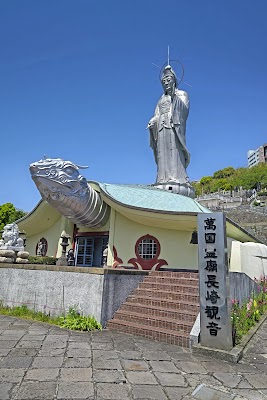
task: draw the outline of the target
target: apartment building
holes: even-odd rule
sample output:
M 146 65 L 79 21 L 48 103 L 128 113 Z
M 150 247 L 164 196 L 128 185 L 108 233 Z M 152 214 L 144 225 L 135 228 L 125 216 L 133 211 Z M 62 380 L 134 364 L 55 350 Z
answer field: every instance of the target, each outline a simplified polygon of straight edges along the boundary
M 248 167 L 251 167 L 257 165 L 258 163 L 265 162 L 266 164 L 267 160 L 267 143 L 254 150 L 249 150 L 247 153 Z

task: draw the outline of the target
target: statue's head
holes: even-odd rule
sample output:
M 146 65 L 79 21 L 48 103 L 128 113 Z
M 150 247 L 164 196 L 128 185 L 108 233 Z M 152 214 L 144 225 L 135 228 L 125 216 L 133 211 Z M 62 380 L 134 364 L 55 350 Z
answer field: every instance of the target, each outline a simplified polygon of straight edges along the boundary
M 177 79 L 174 71 L 170 65 L 168 65 L 164 68 L 163 73 L 161 78 L 161 82 L 165 93 L 170 93 L 174 91 L 174 90 L 177 86 Z

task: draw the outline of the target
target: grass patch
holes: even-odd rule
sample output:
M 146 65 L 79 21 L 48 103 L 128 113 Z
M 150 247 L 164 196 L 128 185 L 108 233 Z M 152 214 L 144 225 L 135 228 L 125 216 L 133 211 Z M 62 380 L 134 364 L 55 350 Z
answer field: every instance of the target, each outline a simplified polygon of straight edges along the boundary
M 65 328 L 73 330 L 85 331 L 98 330 L 102 330 L 102 325 L 94 318 L 96 317 L 82 315 L 75 307 L 70 307 L 68 312 L 66 316 L 62 316 L 54 317 L 46 314 L 39 311 L 35 311 L 30 309 L 25 305 L 13 307 L 4 306 L 0 300 L 0 314 L 13 316 L 30 320 L 38 321 L 56 325 Z

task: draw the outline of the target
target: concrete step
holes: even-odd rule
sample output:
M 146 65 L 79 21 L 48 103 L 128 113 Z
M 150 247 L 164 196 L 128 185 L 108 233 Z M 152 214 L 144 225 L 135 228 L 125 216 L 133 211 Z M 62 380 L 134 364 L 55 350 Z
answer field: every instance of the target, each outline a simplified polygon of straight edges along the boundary
M 137 304 L 147 305 L 148 307 L 151 306 L 162 308 L 162 307 L 165 308 L 177 310 L 186 310 L 194 312 L 194 311 L 199 309 L 199 303 L 198 301 L 194 302 L 189 302 L 184 300 L 180 300 L 178 303 L 177 300 L 175 300 L 158 298 L 154 297 L 155 298 L 150 298 L 146 296 L 136 295 L 132 295 L 128 297 L 127 301 Z
M 148 315 L 152 317 L 158 316 L 159 317 L 164 317 L 168 319 L 178 320 L 182 321 L 186 321 L 192 324 L 194 324 L 196 317 L 198 313 L 198 309 L 193 311 L 191 310 L 177 309 L 173 309 L 148 305 L 146 304 L 140 304 L 132 302 L 128 301 L 123 304 L 120 309 L 129 313 L 138 313 L 141 315 Z
M 133 295 L 138 297 L 141 296 L 146 297 L 149 299 L 158 298 L 166 300 L 172 300 L 181 301 L 179 300 L 195 303 L 199 301 L 199 297 L 198 294 L 184 293 L 179 293 L 175 291 L 165 291 L 150 289 L 144 288 L 146 289 L 144 289 L 139 286 L 133 293 Z
M 159 291 L 175 292 L 180 293 L 194 294 L 199 295 L 199 290 L 198 283 L 197 281 L 197 286 L 195 285 L 190 285 L 185 282 L 184 284 L 180 282 L 178 283 L 169 283 L 161 282 L 149 281 L 145 280 L 139 284 L 138 288 L 143 289 L 149 289 Z
M 189 279 L 187 278 L 191 278 L 198 279 L 198 272 L 182 271 L 150 271 L 149 274 L 149 276 L 157 277 L 170 278 L 168 277 L 177 278 L 181 278 L 183 277 Z
M 114 318 L 114 319 L 109 321 L 107 327 L 108 329 L 131 334 L 144 337 L 155 340 L 161 341 L 170 344 L 172 344 L 183 347 L 189 347 L 189 337 L 188 333 L 177 332 L 162 328 L 154 327 L 149 327 L 137 324 L 133 322 L 125 321 Z
M 146 277 L 145 275 L 143 282 L 171 284 L 178 285 L 187 285 L 192 286 L 199 287 L 199 282 L 198 278 L 174 277 L 155 276 L 147 275 Z
M 190 334 L 192 327 L 192 322 L 184 321 L 180 320 L 176 320 L 164 317 L 147 315 L 142 315 L 137 312 L 128 312 L 124 310 L 120 309 L 120 310 L 116 312 L 116 320 L 120 320 L 127 321 L 140 325 L 148 327 L 153 327 L 161 329 L 161 328 L 166 329 L 172 331 L 181 332 Z

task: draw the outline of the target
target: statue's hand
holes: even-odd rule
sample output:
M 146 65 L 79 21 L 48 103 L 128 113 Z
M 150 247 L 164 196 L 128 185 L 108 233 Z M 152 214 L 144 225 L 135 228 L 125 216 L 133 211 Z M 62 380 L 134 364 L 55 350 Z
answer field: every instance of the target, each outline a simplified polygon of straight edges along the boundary
M 156 119 L 154 116 L 153 119 L 152 117 L 150 121 L 149 121 L 146 129 L 152 128 L 155 124 L 156 123 Z

